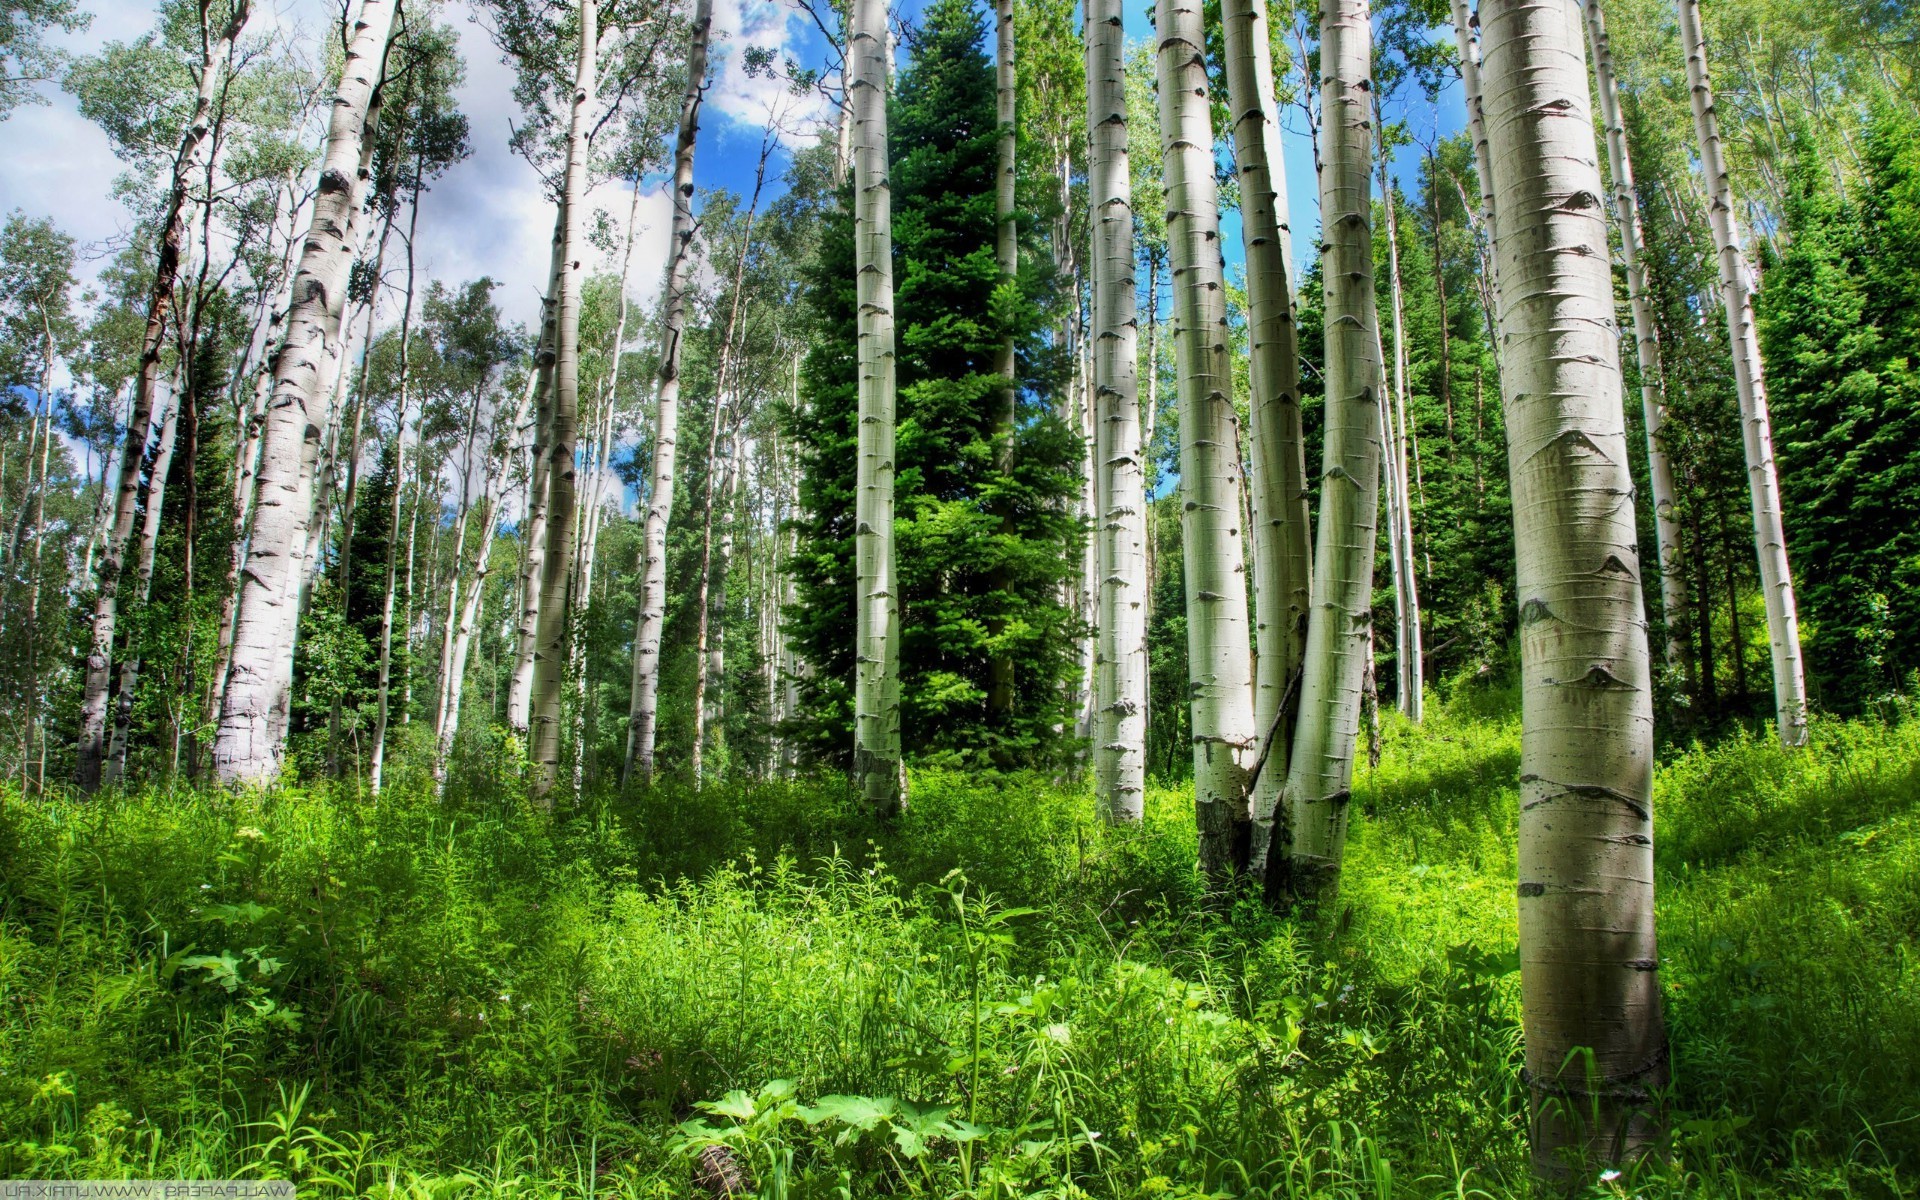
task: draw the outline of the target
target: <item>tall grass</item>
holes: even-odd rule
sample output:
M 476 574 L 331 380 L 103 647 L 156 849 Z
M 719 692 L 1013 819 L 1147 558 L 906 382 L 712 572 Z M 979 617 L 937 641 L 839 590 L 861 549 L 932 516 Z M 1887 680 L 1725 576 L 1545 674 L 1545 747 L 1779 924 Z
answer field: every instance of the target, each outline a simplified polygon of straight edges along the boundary
M 1036 778 L 916 774 L 909 813 L 891 828 L 872 823 L 838 784 L 800 783 L 602 795 L 552 819 L 527 809 L 505 773 L 477 762 L 441 803 L 406 787 L 377 803 L 307 787 L 259 797 L 151 789 L 83 804 L 0 798 L 0 1175 L 69 1177 L 284 1176 L 319 1194 L 677 1196 L 730 1181 L 765 1196 L 1462 1197 L 1527 1195 L 1512 904 L 1516 721 L 1510 696 L 1479 691 L 1438 704 L 1422 729 L 1388 723 L 1385 757 L 1357 781 L 1355 835 L 1340 906 L 1312 925 L 1205 894 L 1194 870 L 1189 796 L 1156 787 L 1142 828 L 1106 830 L 1085 793 Z M 1684 750 L 1663 765 L 1658 798 L 1660 916 L 1674 1062 L 1669 1153 L 1633 1177 L 1591 1180 L 1592 1195 L 1913 1196 L 1920 1162 L 1920 724 L 1830 725 L 1798 755 L 1746 737 Z

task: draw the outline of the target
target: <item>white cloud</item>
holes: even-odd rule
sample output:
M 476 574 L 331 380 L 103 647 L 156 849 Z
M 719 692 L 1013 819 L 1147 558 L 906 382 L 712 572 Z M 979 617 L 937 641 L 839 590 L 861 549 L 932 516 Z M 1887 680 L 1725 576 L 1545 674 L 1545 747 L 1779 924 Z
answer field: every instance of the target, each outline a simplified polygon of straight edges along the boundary
M 820 124 L 831 117 L 831 105 L 816 90 L 796 97 L 780 72 L 788 55 L 801 59 L 800 49 L 812 26 L 808 18 L 795 6 L 782 0 L 715 0 L 714 17 L 719 65 L 706 103 L 735 124 L 754 130 L 763 129 L 772 113 L 780 121 L 782 142 L 791 150 L 811 143 Z M 775 78 L 748 76 L 745 52 L 749 47 L 774 51 Z

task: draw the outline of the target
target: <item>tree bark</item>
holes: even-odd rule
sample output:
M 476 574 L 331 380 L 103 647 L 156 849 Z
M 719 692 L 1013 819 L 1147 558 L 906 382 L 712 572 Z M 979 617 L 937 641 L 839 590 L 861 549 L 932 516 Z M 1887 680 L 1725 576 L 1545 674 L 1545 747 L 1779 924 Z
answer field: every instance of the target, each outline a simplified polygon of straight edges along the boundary
M 680 367 L 694 225 L 692 209 L 695 142 L 704 92 L 713 0 L 695 0 L 688 61 L 688 82 L 677 136 L 673 189 L 674 208 L 661 319 L 661 352 L 650 490 L 644 524 L 644 560 L 634 652 L 625 776 L 652 782 L 656 740 L 661 638 L 665 619 L 667 536 L 674 504 L 680 388 Z
M 146 324 L 124 449 L 120 458 L 113 518 L 101 563 L 84 678 L 75 780 L 82 789 L 91 791 L 101 784 L 113 645 L 118 614 L 118 586 L 135 520 L 140 471 L 150 433 L 155 391 L 187 232 L 188 192 L 203 152 L 210 144 L 215 100 L 229 52 L 250 16 L 250 0 L 237 0 L 226 25 L 216 37 L 206 35 L 212 2 L 203 0 L 199 8 L 204 45 L 193 112 L 175 156 L 155 274 L 149 291 Z
M 279 771 L 291 686 L 298 584 L 322 426 L 316 420 L 337 342 L 351 258 L 355 210 L 362 198 L 361 151 L 397 8 L 390 0 L 363 0 L 351 30 L 329 130 L 323 169 L 293 294 L 285 339 L 274 357 L 274 385 L 265 425 L 247 561 L 236 611 L 232 660 L 213 757 L 217 775 L 228 784 L 263 783 Z
M 1451 0 L 1452 18 L 1458 52 L 1479 194 L 1479 220 L 1486 237 L 1481 256 L 1491 301 L 1487 316 L 1494 327 L 1494 344 L 1497 352 L 1499 345 L 1499 264 L 1491 248 L 1497 240 L 1496 202 L 1489 162 L 1489 148 L 1481 76 L 1481 48 L 1477 37 L 1478 19 L 1469 7 L 1469 0 Z
M 417 221 L 419 196 L 416 191 L 411 206 L 407 244 L 407 277 L 399 335 L 398 377 L 399 390 L 395 421 L 395 466 L 390 482 L 389 527 L 386 548 L 386 574 L 381 625 L 374 742 L 370 757 L 369 787 L 373 795 L 378 796 L 383 785 L 389 725 L 396 595 L 401 576 L 398 549 L 401 513 L 404 505 L 407 476 L 407 419 L 410 403 L 411 375 L 412 319 L 417 278 L 414 234 Z M 411 585 L 412 529 L 409 525 L 407 581 Z M 402 639 L 410 644 L 411 629 L 402 626 Z M 416 421 L 414 441 L 418 449 L 419 429 Z
M 520 612 L 516 628 L 514 669 L 509 682 L 507 717 L 510 728 L 524 737 L 530 730 L 532 684 L 541 586 L 547 541 L 548 457 L 558 325 L 558 299 L 564 265 L 562 232 L 567 218 L 563 206 L 556 214 L 547 290 L 543 299 L 541 335 L 537 344 L 533 366 L 535 395 L 533 431 L 527 467 L 527 485 L 520 534 L 522 556 L 518 594 Z
M 1321 259 L 1326 292 L 1324 450 L 1310 617 L 1302 676 L 1298 723 L 1282 801 L 1289 809 L 1291 844 L 1286 854 L 1269 855 L 1275 885 L 1304 898 L 1331 895 L 1337 883 L 1347 824 L 1353 758 L 1372 637 L 1371 600 L 1381 465 L 1381 406 L 1385 403 L 1372 256 L 1370 167 L 1373 155 L 1370 12 L 1366 0 L 1321 0 L 1321 109 L 1324 124 L 1319 188 L 1324 231 Z
M 897 812 L 904 801 L 899 669 L 900 633 L 894 531 L 895 427 L 895 342 L 887 111 L 891 43 L 885 0 L 854 0 L 850 53 L 855 67 L 850 93 L 854 114 L 854 177 L 859 360 L 855 549 L 857 590 L 854 776 L 864 802 L 883 816 Z
M 547 533 L 536 630 L 530 730 L 530 792 L 536 801 L 549 808 L 561 750 L 561 700 L 568 653 L 568 605 L 576 505 L 576 441 L 578 418 L 579 329 L 584 284 L 585 208 L 592 118 L 596 106 L 598 0 L 581 0 L 579 7 L 580 37 L 570 119 L 564 190 L 560 256 L 563 266 L 558 299 L 558 322 L 554 361 L 552 422 L 547 446 L 548 478 Z
M 1148 673 L 1146 628 L 1149 587 L 1146 557 L 1146 504 L 1138 374 L 1138 330 L 1131 172 L 1125 72 L 1125 41 L 1120 0 L 1087 0 L 1085 17 L 1090 142 L 1089 185 L 1093 217 L 1092 289 L 1097 483 L 1102 570 L 1099 595 L 1096 703 L 1099 711 L 1095 759 L 1096 788 L 1104 814 L 1115 822 L 1139 822 L 1144 807 Z
M 1615 218 L 1620 237 L 1634 331 L 1654 514 L 1657 553 L 1661 571 L 1661 606 L 1666 629 L 1666 663 L 1677 678 L 1684 699 L 1694 688 L 1692 648 L 1685 632 L 1688 604 L 1676 504 L 1677 491 L 1664 437 L 1666 414 L 1665 381 L 1657 324 L 1650 299 L 1639 205 L 1601 0 L 1586 0 L 1587 33 L 1600 112 L 1605 130 Z
M 1175 347 L 1181 419 L 1181 478 L 1196 818 L 1200 867 L 1217 879 L 1231 872 L 1239 855 L 1235 850 L 1250 823 L 1246 778 L 1256 743 L 1243 543 L 1238 420 L 1235 414 L 1218 218 L 1203 11 L 1199 0 L 1157 0 L 1157 66 L 1169 245 L 1175 296 Z
M 1756 551 L 1768 625 L 1778 734 L 1783 746 L 1800 747 L 1807 741 L 1807 703 L 1794 588 L 1787 553 L 1771 433 L 1764 373 L 1753 315 L 1752 289 L 1717 121 L 1698 0 L 1677 0 L 1682 42 L 1685 49 L 1694 125 L 1709 195 L 1707 210 L 1718 253 L 1719 287 L 1727 325 L 1736 389 L 1739 399 Z
M 162 419 L 160 436 L 146 485 L 136 561 L 136 605 L 144 605 L 149 595 L 155 567 L 156 549 L 167 481 L 176 442 L 180 406 L 189 396 L 181 388 Z M 112 787 L 124 780 L 131 721 L 140 669 L 140 655 L 130 646 L 123 656 L 114 725 L 101 786 Z
M 1298 344 L 1292 300 L 1289 230 L 1280 129 L 1274 115 L 1274 78 L 1265 6 L 1252 0 L 1223 0 L 1222 17 L 1235 155 L 1240 180 L 1242 233 L 1247 267 L 1251 369 L 1250 430 L 1256 655 L 1254 722 L 1267 756 L 1250 798 L 1253 823 L 1248 866 L 1257 873 L 1264 873 L 1272 830 L 1287 769 L 1289 727 L 1281 711 L 1302 663 L 1311 587 L 1311 549 L 1308 540 L 1304 450 L 1299 399 Z
M 1505 360 L 1502 373 L 1515 523 L 1522 681 L 1518 906 L 1524 1034 L 1535 1168 L 1551 1178 L 1583 1175 L 1595 1163 L 1634 1158 L 1657 1144 L 1648 1109 L 1651 1091 L 1664 1083 L 1666 1056 L 1656 972 L 1651 805 L 1653 756 L 1651 687 L 1622 400 L 1603 191 L 1591 117 L 1581 17 L 1573 0 L 1482 0 L 1490 159 L 1501 218 L 1500 265 Z
M 1393 336 L 1392 389 L 1393 401 L 1388 418 L 1390 445 L 1386 460 L 1390 465 L 1397 504 L 1396 552 L 1400 559 L 1396 577 L 1401 595 L 1401 623 L 1395 634 L 1399 649 L 1396 665 L 1397 708 L 1415 724 L 1423 718 L 1424 656 L 1412 516 L 1413 493 L 1409 486 L 1408 463 L 1413 450 L 1409 420 L 1408 360 L 1404 314 L 1404 294 L 1399 262 L 1398 203 L 1389 172 L 1389 154 L 1384 138 L 1384 119 L 1376 103 L 1376 118 L 1383 126 L 1375 133 L 1380 142 L 1379 173 L 1389 264 L 1390 319 Z

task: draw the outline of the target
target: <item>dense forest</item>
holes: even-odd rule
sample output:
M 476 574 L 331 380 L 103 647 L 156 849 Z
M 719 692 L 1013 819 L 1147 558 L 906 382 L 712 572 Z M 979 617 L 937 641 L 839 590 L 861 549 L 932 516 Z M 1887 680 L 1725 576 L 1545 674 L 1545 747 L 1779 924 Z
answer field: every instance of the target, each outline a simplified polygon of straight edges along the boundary
M 1920 1193 L 1920 248 L 1920 13 L 1884 0 L 910 0 L 358 0 L 257 9 L 251 0 L 158 0 L 149 12 L 8 0 L 0 39 L 0 575 L 0 1174 L 26 1179 L 287 1180 L 309 1195 L 924 1197 L 1909 1197 Z

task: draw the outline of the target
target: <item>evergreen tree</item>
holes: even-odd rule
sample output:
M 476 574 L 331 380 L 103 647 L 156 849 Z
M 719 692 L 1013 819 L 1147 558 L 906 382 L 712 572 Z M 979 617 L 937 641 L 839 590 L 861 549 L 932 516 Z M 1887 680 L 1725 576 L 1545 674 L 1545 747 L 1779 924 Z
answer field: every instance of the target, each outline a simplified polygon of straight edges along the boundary
M 1779 393 L 1781 469 L 1791 555 L 1804 566 L 1815 696 L 1828 709 L 1854 712 L 1897 687 L 1920 663 L 1920 536 L 1909 516 L 1920 501 L 1920 467 L 1912 453 L 1920 441 L 1920 376 L 1914 372 L 1920 328 L 1920 154 L 1913 143 L 1920 126 L 1909 114 L 1887 111 L 1877 119 L 1867 148 L 1868 181 L 1858 205 L 1841 198 L 1816 154 L 1800 154 L 1790 176 L 1786 212 L 1787 249 L 1769 268 L 1760 307 L 1763 347 Z
M 902 621 L 903 730 L 909 754 L 957 763 L 1029 764 L 1054 752 L 1066 714 L 1066 685 L 1075 669 L 1074 625 L 1060 588 L 1075 567 L 1083 532 L 1071 510 L 1082 446 L 1052 411 L 1048 390 L 1057 383 L 1036 336 L 1037 314 L 1050 287 L 1041 255 L 1025 255 L 1019 287 L 1004 287 L 995 259 L 996 96 L 983 13 L 965 0 L 935 0 L 890 105 L 899 397 L 897 500 Z M 812 671 L 804 680 L 805 714 L 792 732 L 817 760 L 846 763 L 851 749 L 854 464 L 856 388 L 853 230 L 849 200 L 829 220 L 807 274 L 816 334 L 803 372 L 801 405 L 788 421 L 802 465 L 792 642 Z M 1021 385 L 1011 464 L 1002 468 L 994 452 L 996 402 L 1003 386 L 994 355 L 1011 331 Z M 1015 664 L 1014 705 L 1007 713 L 988 711 L 989 662 L 997 655 Z

